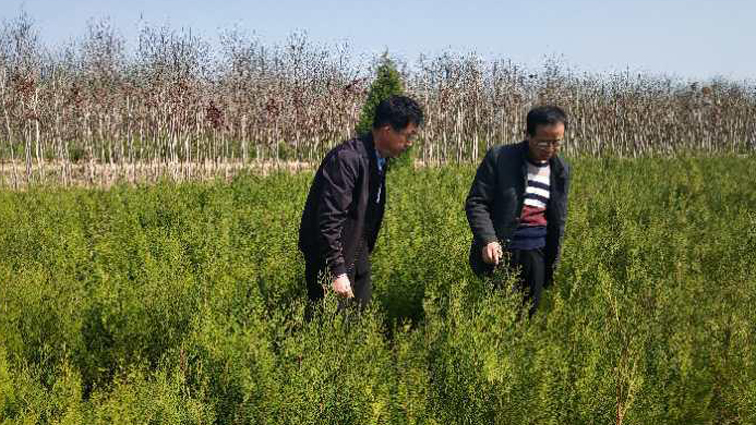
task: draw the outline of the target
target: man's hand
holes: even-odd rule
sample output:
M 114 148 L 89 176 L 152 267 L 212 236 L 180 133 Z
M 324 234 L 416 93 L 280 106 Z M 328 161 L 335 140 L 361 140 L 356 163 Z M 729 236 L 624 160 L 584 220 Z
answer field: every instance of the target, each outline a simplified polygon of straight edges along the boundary
M 349 279 L 346 274 L 342 274 L 335 279 L 332 284 L 332 287 L 337 296 L 348 298 L 352 298 L 354 297 Z
M 485 263 L 489 264 L 498 265 L 501 260 L 503 256 L 503 251 L 501 245 L 497 242 L 491 242 L 482 248 L 482 258 Z

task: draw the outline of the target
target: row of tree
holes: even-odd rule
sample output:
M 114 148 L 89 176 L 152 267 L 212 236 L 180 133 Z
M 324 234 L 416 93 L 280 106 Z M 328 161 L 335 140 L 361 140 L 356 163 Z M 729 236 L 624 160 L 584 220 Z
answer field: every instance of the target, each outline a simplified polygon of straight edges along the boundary
M 565 149 L 569 154 L 599 156 L 671 155 L 696 152 L 711 154 L 752 152 L 756 143 L 756 87 L 752 83 L 718 80 L 700 84 L 670 77 L 631 73 L 593 74 L 575 72 L 556 59 L 548 59 L 536 72 L 507 60 L 484 60 L 475 55 L 444 54 L 434 57 L 420 57 L 415 63 L 392 62 L 387 55 L 377 58 L 354 57 L 348 46 L 324 47 L 310 42 L 304 34 L 293 34 L 284 45 L 269 46 L 235 28 L 221 33 L 217 48 L 190 31 L 144 25 L 133 49 L 108 21 L 91 21 L 82 39 L 52 50 L 42 44 L 32 19 L 25 14 L 2 24 L 0 36 L 0 184 L 18 186 L 43 180 L 64 183 L 154 179 L 167 175 L 179 179 L 229 175 L 236 170 L 263 165 L 304 164 L 316 162 L 329 147 L 353 135 L 374 77 L 396 66 L 406 92 L 421 102 L 428 118 L 419 138 L 415 159 L 428 163 L 476 161 L 490 145 L 516 141 L 523 136 L 525 112 L 533 105 L 547 103 L 562 105 L 572 117 Z

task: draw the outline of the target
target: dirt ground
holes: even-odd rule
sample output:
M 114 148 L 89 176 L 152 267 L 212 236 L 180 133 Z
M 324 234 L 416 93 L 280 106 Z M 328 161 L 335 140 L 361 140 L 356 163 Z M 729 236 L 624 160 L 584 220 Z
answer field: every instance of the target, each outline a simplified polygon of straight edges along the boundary
M 34 162 L 28 171 L 23 161 L 1 161 L 0 166 L 0 188 L 20 190 L 33 186 L 107 187 L 120 183 L 143 184 L 166 180 L 179 182 L 186 181 L 208 181 L 220 178 L 229 180 L 241 173 L 247 173 L 263 175 L 281 171 L 294 173 L 313 169 L 316 164 L 296 161 L 232 162 L 217 162 L 213 161 L 172 163 L 161 162 L 115 163 L 99 163 L 94 161 L 79 163 L 67 163 L 59 161 L 51 161 L 43 163 Z

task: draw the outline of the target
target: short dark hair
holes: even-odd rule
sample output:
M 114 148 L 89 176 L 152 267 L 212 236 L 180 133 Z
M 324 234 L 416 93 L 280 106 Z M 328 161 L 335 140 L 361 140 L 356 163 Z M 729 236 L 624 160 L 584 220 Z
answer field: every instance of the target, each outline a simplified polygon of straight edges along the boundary
M 565 130 L 568 128 L 568 119 L 566 113 L 560 107 L 551 105 L 533 107 L 528 113 L 526 118 L 527 126 L 527 134 L 531 136 L 535 135 L 538 126 L 545 125 L 549 126 L 559 123 L 564 124 Z
M 373 128 L 378 128 L 388 124 L 397 132 L 405 128 L 411 123 L 421 127 L 424 121 L 424 115 L 422 109 L 417 102 L 406 96 L 394 95 L 378 103 L 376 109 L 373 124 Z

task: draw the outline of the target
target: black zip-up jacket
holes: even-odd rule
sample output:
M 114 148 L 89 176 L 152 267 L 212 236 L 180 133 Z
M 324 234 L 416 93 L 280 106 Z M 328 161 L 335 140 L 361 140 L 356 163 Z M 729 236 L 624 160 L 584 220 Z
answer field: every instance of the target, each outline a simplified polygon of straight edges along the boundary
M 385 191 L 385 174 L 388 162 L 384 164 L 382 173 L 378 171 L 376 153 L 371 133 L 347 141 L 330 150 L 321 163 L 310 189 L 301 220 L 299 234 L 299 246 L 307 262 L 327 266 L 335 277 L 345 272 L 352 266 L 360 250 L 367 249 L 369 254 L 374 248 L 384 213 L 386 196 Z
M 520 143 L 493 147 L 487 153 L 477 172 L 466 201 L 466 212 L 468 221 L 474 236 L 470 254 L 470 265 L 476 274 L 482 274 L 486 269 L 481 256 L 482 247 L 491 242 L 498 241 L 506 248 L 519 224 L 524 201 L 524 195 L 527 185 L 527 157 L 529 150 L 527 140 Z M 546 210 L 547 226 L 546 245 L 544 249 L 544 256 L 546 268 L 546 285 L 551 282 L 554 270 L 559 260 L 567 213 L 567 203 L 569 184 L 569 167 L 560 157 L 555 155 L 549 160 L 550 170 L 550 195 Z

